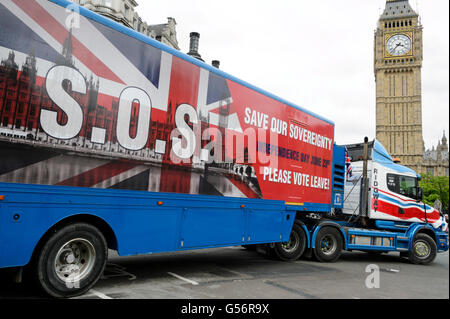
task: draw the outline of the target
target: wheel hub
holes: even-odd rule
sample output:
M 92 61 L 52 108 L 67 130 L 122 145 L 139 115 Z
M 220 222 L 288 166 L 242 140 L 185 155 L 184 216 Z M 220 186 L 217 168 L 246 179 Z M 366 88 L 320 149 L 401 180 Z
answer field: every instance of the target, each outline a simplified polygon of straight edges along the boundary
M 329 255 L 329 254 L 333 254 L 336 249 L 336 245 L 333 237 L 328 235 L 326 237 L 325 235 L 321 242 L 321 249 L 323 253 Z
M 296 250 L 299 244 L 299 239 L 297 234 L 295 233 L 291 233 L 289 240 L 289 242 L 286 242 L 281 245 L 284 250 L 289 253 Z
M 70 250 L 67 250 L 62 252 L 61 257 L 60 259 L 63 264 L 72 264 L 74 263 L 76 258 L 74 252 Z
M 59 279 L 67 283 L 71 282 L 79 281 L 87 277 L 93 268 L 95 261 L 95 250 L 92 244 L 88 241 L 84 239 L 73 239 L 63 245 L 56 255 L 54 266 L 55 272 Z
M 420 241 L 415 244 L 415 251 L 418 257 L 419 256 L 421 258 L 426 258 L 430 253 L 430 252 L 429 248 L 427 244 L 421 241 Z

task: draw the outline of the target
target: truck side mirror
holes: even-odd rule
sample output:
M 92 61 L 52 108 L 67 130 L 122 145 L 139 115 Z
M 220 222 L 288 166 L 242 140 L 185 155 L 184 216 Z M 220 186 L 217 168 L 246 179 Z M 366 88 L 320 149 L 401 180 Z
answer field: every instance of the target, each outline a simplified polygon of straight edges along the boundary
M 423 200 L 423 189 L 420 187 L 418 187 L 417 190 L 417 202 L 419 202 Z

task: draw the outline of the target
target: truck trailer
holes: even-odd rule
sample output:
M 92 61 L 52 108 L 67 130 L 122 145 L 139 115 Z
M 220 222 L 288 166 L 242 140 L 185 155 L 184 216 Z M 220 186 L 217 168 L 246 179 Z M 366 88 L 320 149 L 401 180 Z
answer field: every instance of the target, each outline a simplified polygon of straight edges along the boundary
M 43 291 L 53 297 L 71 297 L 83 294 L 96 284 L 104 270 L 110 248 L 122 256 L 229 246 L 262 247 L 281 260 L 296 260 L 309 251 L 321 261 L 336 261 L 343 250 L 398 251 L 416 263 L 429 264 L 438 252 L 448 250 L 448 225 L 438 211 L 422 203 L 417 173 L 395 163 L 378 141 L 342 146 L 335 144 L 333 122 L 119 24 L 66 0 L 0 0 L 0 268 L 24 269 Z

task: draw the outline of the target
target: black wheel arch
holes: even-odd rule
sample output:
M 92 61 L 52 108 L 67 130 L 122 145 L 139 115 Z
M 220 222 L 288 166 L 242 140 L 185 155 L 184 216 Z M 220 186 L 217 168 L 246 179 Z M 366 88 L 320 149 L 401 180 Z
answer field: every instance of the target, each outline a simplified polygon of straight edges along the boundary
M 438 245 L 438 239 L 437 239 L 435 231 L 430 227 L 433 227 L 427 224 L 417 226 L 413 227 L 407 232 L 407 237 L 408 235 L 410 239 L 408 248 L 411 249 L 413 243 L 416 236 L 420 234 L 425 234 L 432 238 L 434 242 Z

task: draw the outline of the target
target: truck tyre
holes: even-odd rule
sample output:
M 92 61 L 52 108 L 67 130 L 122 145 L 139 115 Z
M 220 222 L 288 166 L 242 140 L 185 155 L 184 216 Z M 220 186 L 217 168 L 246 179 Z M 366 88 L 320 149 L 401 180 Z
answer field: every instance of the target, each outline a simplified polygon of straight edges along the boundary
M 322 227 L 318 232 L 316 237 L 315 242 L 314 254 L 317 260 L 321 262 L 334 262 L 338 260 L 341 254 L 343 244 L 341 235 L 338 229 L 331 227 Z
M 37 255 L 34 267 L 35 279 L 44 292 L 53 297 L 62 298 L 75 297 L 83 294 L 96 284 L 103 272 L 107 261 L 107 246 L 105 238 L 99 230 L 91 225 L 83 223 L 76 223 L 56 230 L 45 242 Z
M 409 261 L 415 264 L 420 264 L 425 265 L 431 263 L 435 259 L 437 252 L 437 247 L 435 242 L 429 235 L 422 233 L 418 233 L 414 238 L 411 249 L 408 254 Z
M 299 259 L 303 254 L 306 248 L 306 244 L 307 238 L 305 233 L 302 227 L 299 224 L 295 223 L 294 224 L 290 235 L 289 242 L 279 243 L 275 243 L 273 250 L 277 258 L 286 261 L 293 261 Z

